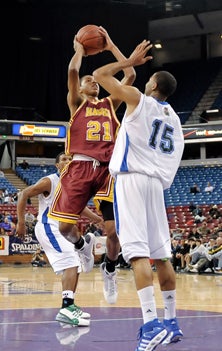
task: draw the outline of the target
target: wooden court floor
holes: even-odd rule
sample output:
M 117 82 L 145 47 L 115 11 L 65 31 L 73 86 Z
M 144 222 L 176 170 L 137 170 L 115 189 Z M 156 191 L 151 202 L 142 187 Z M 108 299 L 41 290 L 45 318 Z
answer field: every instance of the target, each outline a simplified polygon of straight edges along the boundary
M 83 309 L 91 314 L 91 326 L 79 328 L 60 325 L 55 319 L 61 303 L 61 286 L 60 277 L 55 275 L 50 267 L 39 268 L 28 265 L 17 265 L 1 264 L 0 269 L 0 351 L 51 351 L 69 350 L 82 351 L 134 351 L 137 343 L 137 332 L 142 323 L 140 308 L 131 269 L 118 269 L 118 287 L 119 291 L 118 302 L 114 305 L 110 305 L 104 301 L 102 290 L 103 286 L 102 277 L 97 266 L 88 274 L 81 274 L 75 301 Z M 186 274 L 177 274 L 177 316 L 185 337 L 181 342 L 166 347 L 160 346 L 156 350 L 198 351 L 221 351 L 220 337 L 222 330 L 222 275 L 210 275 Z M 160 320 L 163 316 L 161 295 L 159 291 L 156 273 L 154 271 L 154 281 L 158 311 Z

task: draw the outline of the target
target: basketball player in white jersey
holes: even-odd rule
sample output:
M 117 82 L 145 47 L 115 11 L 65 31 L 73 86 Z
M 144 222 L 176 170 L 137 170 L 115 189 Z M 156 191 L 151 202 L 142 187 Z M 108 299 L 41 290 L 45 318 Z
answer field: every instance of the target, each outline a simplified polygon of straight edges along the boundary
M 90 323 L 90 314 L 82 311 L 79 307 L 74 304 L 74 297 L 77 286 L 79 274 L 81 271 L 81 265 L 78 253 L 74 250 L 73 245 L 60 234 L 59 229 L 59 222 L 49 218 L 47 216 L 48 211 L 54 196 L 54 193 L 59 181 L 59 174 L 69 162 L 73 159 L 62 152 L 56 158 L 56 165 L 58 172 L 42 178 L 35 184 L 28 187 L 19 193 L 17 205 L 17 213 L 18 221 L 16 231 L 19 236 L 23 237 L 26 231 L 25 220 L 25 211 L 27 199 L 38 195 L 39 202 L 39 206 L 37 219 L 37 223 L 35 227 L 35 234 L 37 239 L 41 245 L 53 269 L 56 274 L 62 274 L 62 307 L 56 317 L 57 321 L 78 326 L 88 326 Z M 101 218 L 95 214 L 90 209 L 85 208 L 81 215 L 89 217 L 91 221 L 97 222 L 101 222 Z M 94 235 L 89 233 L 88 235 Z
M 166 344 L 179 341 L 183 335 L 176 318 L 176 283 L 175 274 L 170 261 L 171 255 L 171 246 L 169 230 L 164 201 L 164 189 L 169 188 L 180 164 L 184 146 L 184 139 L 179 118 L 172 108 L 165 100 L 175 91 L 177 83 L 175 79 L 169 72 L 161 71 L 152 75 L 146 85 L 144 94 L 134 87 L 130 86 L 123 86 L 114 76 L 121 70 L 127 67 L 141 65 L 153 58 L 146 55 L 152 46 L 149 41 L 144 40 L 133 52 L 130 57 L 119 62 L 112 63 L 97 69 L 94 73 L 95 80 L 113 96 L 117 96 L 126 103 L 127 107 L 117 139 L 109 167 L 111 173 L 115 178 L 115 199 L 114 206 L 116 227 L 122 249 L 123 258 L 132 265 L 138 296 L 140 301 L 144 324 L 140 329 L 140 337 L 136 351 L 152 351 L 161 343 Z M 154 294 L 153 277 L 152 270 L 148 258 L 154 259 L 164 303 L 164 318 L 163 323 L 158 319 Z

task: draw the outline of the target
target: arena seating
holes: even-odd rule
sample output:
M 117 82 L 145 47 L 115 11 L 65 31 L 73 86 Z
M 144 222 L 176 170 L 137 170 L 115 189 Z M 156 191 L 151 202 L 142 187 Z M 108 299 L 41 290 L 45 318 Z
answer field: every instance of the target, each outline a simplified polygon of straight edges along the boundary
M 186 167 L 180 167 L 176 175 L 173 183 L 170 189 L 165 191 L 165 199 L 166 207 L 172 206 L 176 206 L 187 205 L 193 200 L 196 204 L 206 205 L 205 204 L 209 205 L 213 203 L 220 203 L 222 198 L 222 166 L 188 166 Z M 201 191 L 195 195 L 190 193 L 190 189 L 195 183 L 199 186 Z M 214 191 L 210 194 L 203 191 L 209 181 L 214 187 Z
M 5 190 L 7 190 L 9 194 L 13 194 L 13 193 L 17 192 L 17 190 L 13 185 L 7 178 L 3 177 L 1 178 L 0 179 L 0 189 Z
M 46 165 L 42 166 L 38 165 L 30 165 L 29 168 L 24 170 L 21 166 L 17 166 L 15 171 L 17 175 L 18 176 L 28 185 L 32 185 L 36 183 L 39 179 L 52 173 L 56 172 L 56 167 L 53 165 Z
M 176 175 L 173 183 L 170 189 L 166 190 L 164 194 L 165 198 L 166 207 L 175 206 L 188 205 L 191 201 L 195 201 L 196 204 L 206 204 L 217 203 L 221 201 L 222 195 L 222 166 L 192 166 L 180 167 Z M 42 177 L 52 173 L 56 171 L 56 167 L 51 165 L 42 167 L 31 165 L 28 170 L 23 170 L 19 165 L 16 169 L 16 174 L 22 179 L 29 185 L 33 184 L 37 181 Z M 192 187 L 194 183 L 197 183 L 201 190 L 201 192 L 195 195 L 190 193 L 190 187 Z M 214 186 L 214 190 L 212 194 L 206 194 L 204 191 L 208 181 Z M 89 205 L 93 205 L 92 199 L 89 203 Z
M 166 210 L 170 229 L 174 229 L 179 228 L 187 230 L 191 230 L 194 226 L 201 226 L 201 223 L 195 224 L 193 215 L 189 210 L 189 206 L 168 206 Z M 212 230 L 218 226 L 218 219 L 214 219 L 209 223 L 208 221 L 207 226 L 210 230 Z M 209 212 L 210 206 L 208 205 L 200 205 L 204 215 L 207 217 L 209 216 Z M 221 213 L 222 213 L 222 205 L 220 204 L 217 206 Z M 185 238 L 187 234 L 188 233 L 185 233 Z
M 193 227 L 193 216 L 189 210 L 189 206 L 190 202 L 200 205 L 204 212 L 208 213 L 210 205 L 217 204 L 219 208 L 222 208 L 222 181 L 221 183 L 222 175 L 222 165 L 214 166 L 184 166 L 179 168 L 171 188 L 164 191 L 165 203 L 167 211 L 169 224 L 171 229 L 175 228 L 177 225 L 181 228 Z M 42 177 L 56 171 L 55 167 L 51 165 L 42 166 L 30 165 L 29 170 L 23 170 L 18 166 L 16 170 L 17 175 L 25 181 L 29 185 L 33 184 Z M 214 190 L 211 194 L 204 192 L 204 189 L 209 181 L 214 186 Z M 190 193 L 190 188 L 196 183 L 200 188 L 200 193 L 194 194 Z M 79 222 L 80 230 L 84 231 L 85 226 L 88 222 L 87 218 L 82 218 Z M 92 199 L 87 205 L 93 210 L 95 209 Z M 15 214 L 15 210 L 12 206 L 13 213 Z M 209 224 L 213 227 L 215 223 Z
M 222 110 L 222 90 L 221 90 L 215 100 L 212 106 L 210 107 L 213 109 L 218 109 Z
M 0 204 L 0 213 L 4 213 L 6 211 L 10 212 L 11 216 L 12 214 L 13 222 L 16 223 L 17 221 L 17 213 L 16 204 Z M 37 209 L 32 205 L 27 204 L 26 207 L 26 211 L 28 211 L 28 210 L 36 216 L 37 216 Z
M 217 166 L 194 166 L 180 167 L 177 173 L 171 188 L 164 191 L 165 201 L 170 229 L 174 229 L 177 227 L 184 229 L 191 229 L 194 225 L 194 217 L 189 210 L 189 205 L 192 201 L 196 205 L 200 206 L 203 212 L 203 215 L 207 216 L 211 205 L 216 203 L 222 213 L 222 166 Z M 209 181 L 214 187 L 213 192 L 209 194 L 203 191 Z M 190 192 L 190 188 L 196 183 L 200 188 L 200 192 L 195 195 Z M 207 225 L 211 229 L 218 225 L 218 220 L 214 220 Z
M 178 83 L 177 90 L 168 100 L 179 114 L 182 124 L 185 123 L 200 100 L 221 69 L 222 59 L 221 57 L 217 57 L 207 60 L 196 60 L 176 63 L 170 63 L 163 65 L 163 69 L 170 71 L 176 78 Z
M 23 170 L 21 166 L 17 166 L 16 168 L 16 172 L 17 176 L 21 178 L 28 186 L 34 184 L 41 178 L 48 175 L 53 173 L 56 172 L 56 167 L 53 165 L 43 165 L 45 166 L 37 165 L 30 165 L 28 169 Z M 84 232 L 84 230 L 89 221 L 87 218 L 81 218 L 78 222 L 79 228 L 81 232 Z M 89 208 L 94 211 L 95 209 L 94 202 L 93 204 L 92 198 L 88 203 Z

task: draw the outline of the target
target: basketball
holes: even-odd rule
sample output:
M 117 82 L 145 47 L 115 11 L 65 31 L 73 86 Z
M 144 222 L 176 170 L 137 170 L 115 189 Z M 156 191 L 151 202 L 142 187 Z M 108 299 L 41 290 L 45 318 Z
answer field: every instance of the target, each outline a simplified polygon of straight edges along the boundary
M 86 55 L 93 55 L 98 53 L 102 50 L 104 49 L 106 42 L 105 36 L 103 35 L 99 32 L 99 27 L 96 25 L 90 24 L 80 28 L 76 36 L 77 41 L 80 42 L 83 46 L 85 50 Z

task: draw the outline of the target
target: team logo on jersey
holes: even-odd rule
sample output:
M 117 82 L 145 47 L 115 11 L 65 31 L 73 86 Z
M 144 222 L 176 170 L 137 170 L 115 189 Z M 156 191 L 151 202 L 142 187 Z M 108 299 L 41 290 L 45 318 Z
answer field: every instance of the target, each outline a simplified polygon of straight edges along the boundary
M 165 108 L 163 110 L 165 115 L 169 116 L 169 111 L 167 107 L 163 107 Z

